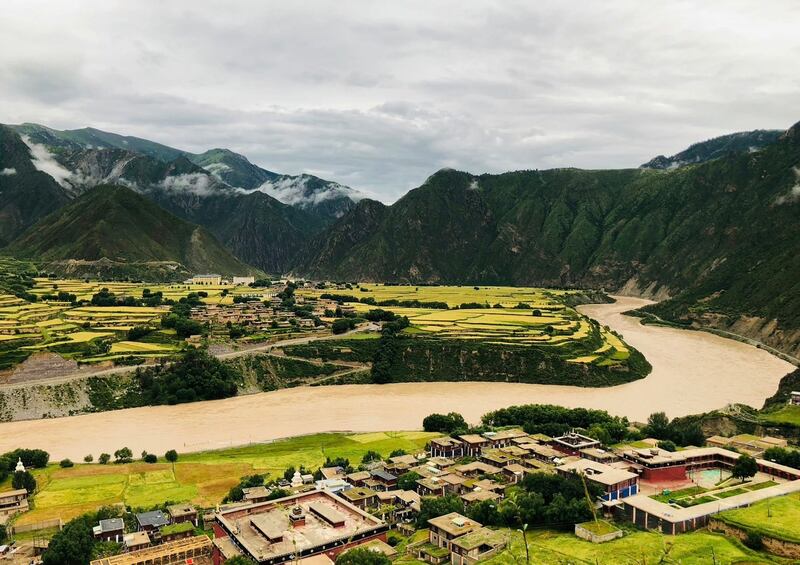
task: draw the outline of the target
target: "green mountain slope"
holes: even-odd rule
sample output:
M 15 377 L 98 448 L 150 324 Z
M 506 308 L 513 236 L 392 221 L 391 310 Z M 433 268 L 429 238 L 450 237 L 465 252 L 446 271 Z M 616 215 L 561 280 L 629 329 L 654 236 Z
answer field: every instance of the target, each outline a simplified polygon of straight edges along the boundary
M 69 194 L 49 175 L 36 169 L 32 163 L 29 149 L 13 131 L 0 125 L 0 247 L 5 245 L 42 217 L 64 205 L 69 201 Z
M 62 208 L 46 217 L 30 228 L 5 249 L 8 254 L 23 258 L 33 258 L 47 263 L 51 268 L 78 269 L 89 272 L 109 264 L 123 271 L 126 267 L 159 270 L 174 270 L 176 276 L 194 272 L 218 272 L 222 274 L 244 273 L 254 271 L 228 253 L 206 229 L 181 220 L 130 189 L 106 184 L 92 189 Z
M 800 163 L 800 123 L 759 152 L 730 154 L 702 164 L 663 171 L 641 169 L 598 171 L 564 169 L 475 176 L 454 170 L 441 171 L 373 219 L 359 220 L 352 211 L 316 241 L 299 259 L 295 272 L 317 278 L 429 282 L 602 287 L 634 294 L 672 299 L 657 307 L 666 317 L 724 328 L 734 326 L 788 351 L 797 351 L 800 341 L 800 243 L 798 167 Z M 353 234 L 348 246 L 335 243 L 343 231 Z M 752 318 L 748 330 L 743 323 Z

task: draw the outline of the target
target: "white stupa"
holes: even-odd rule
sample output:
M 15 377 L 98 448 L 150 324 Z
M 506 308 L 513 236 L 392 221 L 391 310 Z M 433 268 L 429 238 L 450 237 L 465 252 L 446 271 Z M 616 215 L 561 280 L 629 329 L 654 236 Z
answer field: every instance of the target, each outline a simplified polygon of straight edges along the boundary
M 293 487 L 297 487 L 303 485 L 303 480 L 300 472 L 296 471 L 293 476 L 291 480 L 291 486 Z
M 19 458 L 15 468 L 15 472 L 25 472 L 26 470 L 24 465 L 20 458 Z

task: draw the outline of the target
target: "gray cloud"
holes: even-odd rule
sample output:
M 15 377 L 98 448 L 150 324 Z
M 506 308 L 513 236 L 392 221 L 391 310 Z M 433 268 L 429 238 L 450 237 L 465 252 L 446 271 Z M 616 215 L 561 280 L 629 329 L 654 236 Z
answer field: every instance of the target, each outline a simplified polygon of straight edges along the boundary
M 262 167 L 285 174 L 313 173 L 391 202 L 442 166 L 479 172 L 564 166 L 593 168 L 634 167 L 658 154 L 672 154 L 697 141 L 736 130 L 787 127 L 800 118 L 800 78 L 794 71 L 800 47 L 800 4 L 790 0 L 763 3 L 719 0 L 659 3 L 622 0 L 574 5 L 562 2 L 375 2 L 179 1 L 162 3 L 156 11 L 148 3 L 98 0 L 73 2 L 6 0 L 0 22 L 0 122 L 34 121 L 60 128 L 93 127 L 144 137 L 196 152 L 221 145 L 243 153 Z

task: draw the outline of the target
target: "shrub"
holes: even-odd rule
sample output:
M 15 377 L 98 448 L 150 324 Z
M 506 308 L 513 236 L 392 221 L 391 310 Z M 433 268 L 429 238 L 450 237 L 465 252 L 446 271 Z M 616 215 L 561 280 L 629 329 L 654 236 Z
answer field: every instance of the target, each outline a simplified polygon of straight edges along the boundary
M 133 455 L 131 450 L 127 446 L 115 451 L 114 455 L 115 459 L 115 463 L 130 463 L 133 459 Z
M 111 456 L 107 453 L 101 453 L 98 459 L 99 463 L 104 465 L 107 464 L 110 460 Z
M 145 463 L 152 464 L 157 463 L 157 457 L 155 454 L 149 453 L 145 455 L 143 459 Z
M 90 463 L 94 460 L 93 456 L 94 455 L 88 454 L 83 459 L 85 463 Z
M 74 466 L 74 464 L 70 459 L 66 458 L 60 461 L 59 464 L 61 468 L 69 468 Z
M 177 461 L 178 459 L 178 453 L 173 449 L 169 450 L 165 453 L 165 458 L 168 462 L 173 463 Z

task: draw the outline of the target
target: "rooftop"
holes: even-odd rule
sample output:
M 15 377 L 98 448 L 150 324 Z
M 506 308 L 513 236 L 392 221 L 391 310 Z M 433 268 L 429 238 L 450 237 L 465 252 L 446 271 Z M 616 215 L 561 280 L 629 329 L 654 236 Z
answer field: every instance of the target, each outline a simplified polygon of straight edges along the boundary
M 429 524 L 453 536 L 459 536 L 477 529 L 481 527 L 481 524 L 466 517 L 456 512 L 454 512 L 439 517 L 428 520 Z
M 161 510 L 152 511 L 136 514 L 137 522 L 143 527 L 151 526 L 152 527 L 160 527 L 169 524 L 170 520 Z
M 580 459 L 557 467 L 558 471 L 572 472 L 582 474 L 591 480 L 605 485 L 612 486 L 628 480 L 635 479 L 638 475 L 622 469 L 615 468 L 605 464 L 585 459 Z
M 107 557 L 92 561 L 90 565 L 130 565 L 144 563 L 160 563 L 162 558 L 180 553 L 184 555 L 189 552 L 197 556 L 211 553 L 212 543 L 211 539 L 204 535 L 187 538 L 140 550 L 113 556 Z M 194 563 L 199 563 L 195 557 Z M 162 561 L 165 563 L 174 561 Z
M 483 546 L 496 547 L 504 544 L 506 540 L 502 533 L 485 527 L 481 527 L 456 539 L 452 542 L 455 546 L 467 551 Z
M 219 523 L 247 554 L 258 562 L 278 558 L 299 552 L 312 553 L 333 543 L 343 543 L 354 537 L 380 533 L 387 529 L 384 522 L 364 512 L 345 500 L 326 491 L 312 491 L 267 502 L 259 503 L 215 514 Z M 289 513 L 297 506 L 305 513 L 305 523 L 293 524 L 289 518 Z

